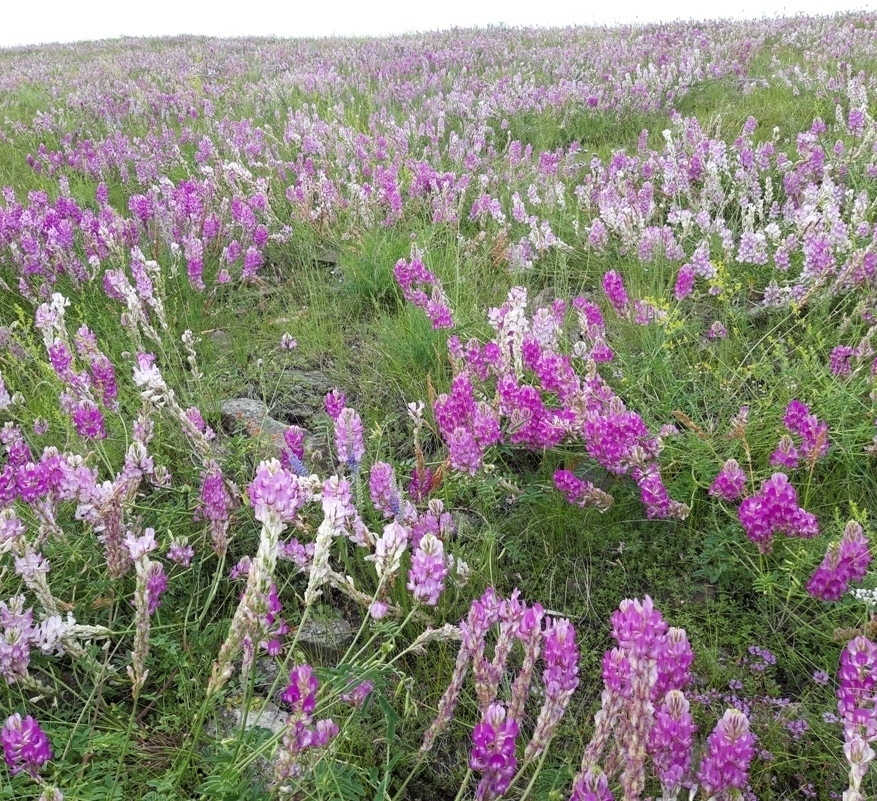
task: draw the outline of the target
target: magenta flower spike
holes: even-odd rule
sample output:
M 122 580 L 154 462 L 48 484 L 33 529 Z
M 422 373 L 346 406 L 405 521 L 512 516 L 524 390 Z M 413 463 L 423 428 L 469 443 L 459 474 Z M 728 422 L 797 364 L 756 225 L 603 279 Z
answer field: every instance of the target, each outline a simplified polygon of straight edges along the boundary
M 706 799 L 712 799 L 732 789 L 742 790 L 749 781 L 749 766 L 754 754 L 755 737 L 749 730 L 749 721 L 745 714 L 736 709 L 728 709 L 708 738 L 705 752 L 696 777 Z
M 407 586 L 416 600 L 428 606 L 435 606 L 444 590 L 444 584 L 448 569 L 445 558 L 443 543 L 434 534 L 425 534 L 422 538 L 412 557 Z
M 247 491 L 257 519 L 264 524 L 269 518 L 284 522 L 290 522 L 306 500 L 299 490 L 299 478 L 284 468 L 277 459 L 262 461 L 257 468 L 256 474 Z
M 579 651 L 576 641 L 576 631 L 568 619 L 548 619 L 543 635 L 543 659 L 545 666 L 542 676 L 544 691 L 544 699 L 536 722 L 531 740 L 525 751 L 525 759 L 528 761 L 541 755 L 548 746 L 554 733 L 570 702 L 572 695 L 579 684 Z
M 713 482 L 709 489 L 709 494 L 731 502 L 739 498 L 747 481 L 746 473 L 741 468 L 736 460 L 728 459 Z
M 692 292 L 694 286 L 696 275 L 694 267 L 687 263 L 681 267 L 678 273 L 674 289 L 674 296 L 678 302 L 684 299 Z
M 311 666 L 306 664 L 294 667 L 290 673 L 288 685 L 281 696 L 281 700 L 293 706 L 293 711 L 309 717 L 314 711 L 316 704 L 316 694 L 319 688 L 319 682 Z
M 613 801 L 613 796 L 609 789 L 607 776 L 598 768 L 589 768 L 575 779 L 569 801 Z
M 0 733 L 2 741 L 5 762 L 13 776 L 23 771 L 36 779 L 42 767 L 54 757 L 48 738 L 34 718 L 28 715 L 23 718 L 17 712 L 7 719 Z
M 877 646 L 866 638 L 860 636 L 848 642 L 841 655 L 838 677 L 839 684 L 837 692 L 838 702 L 838 712 L 843 721 L 846 741 L 850 741 L 856 737 L 872 740 L 877 736 L 877 714 L 874 700 L 877 687 Z
M 851 520 L 846 526 L 840 542 L 832 543 L 828 548 L 822 562 L 811 577 L 807 585 L 807 592 L 814 597 L 827 601 L 837 601 L 847 592 L 850 583 L 861 581 L 865 577 L 872 558 L 868 539 L 865 535 L 860 524 Z
M 604 274 L 602 282 L 603 289 L 606 296 L 619 316 L 628 317 L 630 314 L 630 305 L 629 300 L 622 277 L 614 269 Z
M 399 493 L 393 468 L 390 464 L 383 462 L 375 462 L 372 466 L 369 479 L 369 491 L 372 502 L 376 510 L 380 511 L 386 518 L 393 518 L 401 512 L 401 498 Z
M 506 715 L 506 709 L 502 704 L 494 703 L 485 710 L 480 723 L 476 724 L 472 734 L 473 746 L 470 753 L 469 764 L 472 769 L 483 774 L 475 795 L 476 801 L 491 801 L 500 797 L 508 789 L 517 767 L 517 759 L 515 755 L 515 742 L 519 727 L 517 722 Z
M 346 394 L 340 390 L 336 388 L 325 396 L 325 408 L 326 412 L 332 420 L 337 420 L 341 412 L 346 405 Z
M 654 724 L 650 733 L 648 748 L 658 778 L 662 785 L 664 801 L 671 801 L 677 797 L 684 783 L 688 780 L 691 766 L 693 739 L 696 729 L 690 711 L 689 704 L 680 690 L 670 690 L 656 712 Z
M 346 465 L 351 472 L 356 472 L 365 454 L 363 423 L 359 415 L 352 408 L 344 407 L 335 419 L 335 440 L 337 457 L 339 462 Z

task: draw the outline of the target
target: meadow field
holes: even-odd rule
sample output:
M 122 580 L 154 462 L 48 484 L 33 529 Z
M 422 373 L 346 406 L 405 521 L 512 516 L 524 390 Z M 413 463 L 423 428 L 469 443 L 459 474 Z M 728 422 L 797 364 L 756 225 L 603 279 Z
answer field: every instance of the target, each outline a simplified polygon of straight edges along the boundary
M 0 799 L 174 801 L 178 799 L 340 799 L 344 801 L 872 799 L 877 715 L 877 580 L 870 570 L 877 499 L 877 13 L 825 17 L 607 28 L 458 30 L 380 39 L 132 39 L 0 50 L 0 725 Z

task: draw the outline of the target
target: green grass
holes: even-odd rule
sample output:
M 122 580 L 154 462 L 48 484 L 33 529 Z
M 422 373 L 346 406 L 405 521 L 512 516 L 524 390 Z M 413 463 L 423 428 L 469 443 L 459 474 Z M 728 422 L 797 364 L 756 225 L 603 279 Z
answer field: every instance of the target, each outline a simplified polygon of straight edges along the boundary
M 319 372 L 328 386 L 339 386 L 364 418 L 368 454 L 361 472 L 351 477 L 354 504 L 377 535 L 387 522 L 368 503 L 368 466 L 379 459 L 393 463 L 404 487 L 416 464 L 406 404 L 426 400 L 425 460 L 439 470 L 446 456 L 433 431 L 428 401 L 450 387 L 449 332 L 433 330 L 425 315 L 405 302 L 392 270 L 418 246 L 450 298 L 461 342 L 493 335 L 485 314 L 515 285 L 527 286 L 532 304 L 583 294 L 602 303 L 599 280 L 608 269 L 621 271 L 632 298 L 650 298 L 668 314 L 667 324 L 642 326 L 604 311 L 616 360 L 599 368 L 601 376 L 653 431 L 674 422 L 680 432 L 667 438 L 660 464 L 671 496 L 692 506 L 685 521 L 648 520 L 633 481 L 592 471 L 616 502 L 605 514 L 567 505 L 552 486 L 554 470 L 590 463 L 580 444 L 537 453 L 499 446 L 488 454 L 489 469 L 474 478 L 447 473 L 435 492 L 457 521 L 458 533 L 447 545 L 472 568 L 468 586 L 448 589 L 437 609 L 402 625 L 397 619 L 366 626 L 344 661 L 320 666 L 320 716 L 332 716 L 344 730 L 334 746 L 309 760 L 307 798 L 390 798 L 404 780 L 453 670 L 457 642 L 431 644 L 426 655 L 394 659 L 427 624 L 457 623 L 488 585 L 507 595 L 513 590 L 576 624 L 582 681 L 530 798 L 565 797 L 599 705 L 601 658 L 612 644 L 609 619 L 622 598 L 651 595 L 670 624 L 686 628 L 696 653 L 694 690 L 726 693 L 733 679 L 747 697 L 789 698 L 811 728 L 799 741 L 764 708 L 753 715 L 754 727 L 775 761 L 757 763 L 752 779 L 761 799 L 789 798 L 799 790 L 798 774 L 833 788 L 843 779 L 841 734 L 820 718 L 835 705 L 832 689 L 812 682 L 813 671 L 835 672 L 840 645 L 833 632 L 864 623 L 862 609 L 850 601 L 821 605 L 808 597 L 803 585 L 847 520 L 857 517 L 871 534 L 877 505 L 872 459 L 862 455 L 874 435 L 873 381 L 865 369 L 848 380 L 831 376 L 825 366 L 833 346 L 865 336 L 869 328 L 853 298 L 813 300 L 801 309 L 751 313 L 770 271 L 750 265 L 725 265 L 725 293 L 677 302 L 671 298 L 678 265 L 662 257 L 647 265 L 614 247 L 597 254 L 582 242 L 589 215 L 571 193 L 545 216 L 569 249 L 552 251 L 526 272 L 509 274 L 495 230 L 470 221 L 464 206 L 459 224 L 433 225 L 421 210 L 407 210 L 400 223 L 356 228 L 342 215 L 335 227 L 294 221 L 286 241 L 272 240 L 259 282 L 194 292 L 182 274 L 158 287 L 168 309 L 169 329 L 143 348 L 154 353 L 182 408 L 196 405 L 217 430 L 221 400 L 248 393 L 276 408 L 289 401 L 292 371 Z M 56 750 L 51 775 L 72 799 L 262 798 L 267 792 L 256 768 L 278 739 L 235 729 L 213 738 L 193 726 L 215 722 L 221 709 L 242 700 L 265 701 L 267 687 L 235 677 L 217 698 L 205 695 L 212 664 L 228 631 L 244 583 L 230 580 L 228 568 L 256 551 L 260 527 L 245 493 L 258 462 L 275 454 L 264 441 L 223 434 L 215 453 L 238 490 L 225 560 L 210 552 L 207 522 L 193 518 L 203 464 L 167 409 L 154 411 L 153 458 L 174 477 L 169 488 L 144 483 L 126 511 L 127 528 L 153 527 L 164 551 L 171 535 L 187 536 L 200 554 L 189 568 L 169 568 L 170 588 L 152 622 L 148 684 L 135 704 L 124 672 L 133 644 L 134 573 L 110 581 L 96 534 L 65 506 L 58 515 L 65 537 L 48 538 L 49 584 L 82 623 L 112 630 L 107 651 L 93 641 L 85 663 L 34 657 L 39 678 L 60 688 L 57 705 L 15 685 L 0 689 L 0 709 L 38 715 Z M 48 364 L 30 304 L 11 289 L 0 296 L 0 317 L 21 349 L 0 351 L 2 379 L 23 397 L 7 414 L 25 430 L 33 449 L 91 450 L 86 463 L 109 481 L 121 467 L 142 400 L 130 381 L 136 344 L 98 283 L 78 290 L 63 278 L 54 289 L 72 297 L 67 329 L 88 323 L 118 369 L 121 411 L 108 420 L 109 438 L 93 447 L 81 439 L 57 402 L 62 386 Z M 817 514 L 824 530 L 814 542 L 778 538 L 772 553 L 761 554 L 744 536 L 733 505 L 712 500 L 706 491 L 725 459 L 735 457 L 750 475 L 752 491 L 773 472 L 768 460 L 782 431 L 782 411 L 796 397 L 830 425 L 832 449 L 822 462 L 792 474 L 803 507 Z M 795 136 L 819 116 L 830 123 L 835 107 L 822 95 L 799 96 L 777 82 L 745 92 L 731 80 L 708 80 L 693 86 L 675 105 L 712 134 L 733 142 L 749 115 L 758 118 L 755 142 L 770 140 L 777 125 L 780 148 L 793 152 Z M 498 142 L 518 140 L 540 152 L 581 145 L 581 179 L 592 155 L 605 161 L 619 148 L 634 153 L 643 128 L 650 147 L 660 147 L 670 116 L 569 107 L 559 112 L 514 114 Z M 469 682 L 455 721 L 402 798 L 452 798 L 459 789 L 478 712 Z M 32 171 L 24 157 L 41 143 L 57 149 L 56 136 L 27 132 L 0 141 L 0 185 L 13 186 L 21 202 L 32 189 L 58 194 L 57 179 Z M 331 120 L 339 99 L 300 91 L 232 107 L 280 138 L 287 107 L 312 102 Z M 0 97 L 3 114 L 25 124 L 57 102 L 40 86 L 22 85 Z M 307 577 L 283 561 L 275 574 L 284 615 L 295 628 L 304 612 Z M 367 594 L 378 587 L 374 566 L 347 542 L 333 545 L 333 562 Z M 356 670 L 375 678 L 377 693 L 365 708 L 353 712 L 337 699 Z M 366 92 L 345 100 L 341 120 L 356 131 L 368 132 L 376 101 Z M 311 543 L 322 518 L 317 504 L 283 533 Z M 275 219 L 287 225 L 286 181 L 272 173 L 266 177 Z M 320 601 L 344 614 L 357 630 L 364 610 L 328 587 Z M 69 187 L 76 202 L 94 209 L 95 181 L 74 171 Z M 748 667 L 748 647 L 757 644 L 777 654 L 778 666 L 759 674 Z M 0 789 L 0 798 L 37 798 L 37 785 L 20 776 Z M 186 329 L 196 333 L 200 378 L 194 377 L 179 339 Z M 410 554 L 387 597 L 408 612 L 413 602 L 403 584 Z M 122 211 L 136 186 L 109 179 L 111 204 Z M 308 425 L 332 452 L 331 421 L 318 411 Z M 196 173 L 191 144 L 169 175 L 175 181 Z M 729 437 L 730 417 L 749 406 L 745 440 Z M 722 712 L 718 703 L 696 711 L 704 737 Z M 0 573 L 6 599 L 24 586 L 10 569 Z M 308 654 L 301 648 L 284 655 L 279 681 Z M 751 73 L 770 78 L 770 53 L 766 44 Z M 715 319 L 727 326 L 729 338 L 710 341 L 705 334 Z M 776 55 L 788 65 L 807 55 L 789 48 Z M 129 120 L 124 132 L 142 136 L 147 121 Z M 101 135 L 99 122 L 86 119 L 82 136 Z M 285 332 L 299 341 L 291 353 L 278 347 Z M 37 418 L 49 421 L 49 434 L 32 435 Z M 727 224 L 740 229 L 739 213 L 728 209 Z M 124 267 L 127 255 L 114 254 L 107 263 Z M 10 266 L 0 262 L 0 277 L 10 281 Z

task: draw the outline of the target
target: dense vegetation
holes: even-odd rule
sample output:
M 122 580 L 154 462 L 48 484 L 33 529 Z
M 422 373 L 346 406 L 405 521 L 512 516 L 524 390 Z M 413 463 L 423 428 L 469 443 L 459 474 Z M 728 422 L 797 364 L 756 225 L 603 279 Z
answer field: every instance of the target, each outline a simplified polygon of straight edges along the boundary
M 877 731 L 874 578 L 868 572 L 877 501 L 877 283 L 877 14 L 606 29 L 457 31 L 377 40 L 128 40 L 0 51 L 0 645 L 1 799 L 463 799 L 733 798 L 862 798 L 874 791 L 867 772 Z

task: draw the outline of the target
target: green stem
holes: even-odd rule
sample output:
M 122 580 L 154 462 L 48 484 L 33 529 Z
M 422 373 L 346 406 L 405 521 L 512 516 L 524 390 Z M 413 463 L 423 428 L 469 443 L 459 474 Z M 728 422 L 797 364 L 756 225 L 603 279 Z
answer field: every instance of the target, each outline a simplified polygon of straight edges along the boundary
M 377 635 L 374 635 L 350 658 L 350 651 L 353 646 L 352 642 L 341 663 L 347 662 L 349 657 L 350 661 L 355 662 L 368 648 L 375 639 L 377 639 Z M 407 616 L 400 625 L 400 633 L 410 621 L 416 611 L 416 607 L 412 607 Z M 365 616 L 363 626 L 368 620 L 368 615 Z M 389 661 L 391 665 L 396 659 Z M 361 632 L 363 627 L 361 627 L 357 637 Z
M 411 770 L 393 798 L 393 801 L 400 801 L 402 794 L 411 780 L 419 770 L 426 755 L 426 752 L 421 752 L 418 756 L 418 758 Z
M 240 736 L 238 737 L 232 764 L 237 764 L 243 744 L 249 712 L 250 704 L 254 690 L 255 682 L 257 656 L 254 654 L 241 709 Z M 259 647 L 254 644 L 255 649 Z
M 116 787 L 119 786 L 119 781 L 123 765 L 129 746 L 135 722 L 137 710 L 137 700 L 136 697 L 133 701 L 127 728 L 123 747 L 117 765 L 115 775 L 112 786 Z
M 470 766 L 467 771 L 464 777 L 459 790 L 455 797 L 454 801 L 461 801 L 467 788 L 468 784 L 473 772 Z
M 548 752 L 548 748 L 551 741 L 549 740 L 542 752 L 534 772 L 519 801 L 524 801 L 529 795 L 541 771 Z M 527 765 L 525 764 L 512 781 L 513 785 L 518 777 Z
M 198 629 L 202 629 L 204 621 L 218 590 L 218 585 L 223 576 L 223 572 L 226 554 L 224 552 L 220 558 L 218 567 L 215 573 L 213 582 L 206 602 L 203 607 L 203 610 L 198 620 Z

